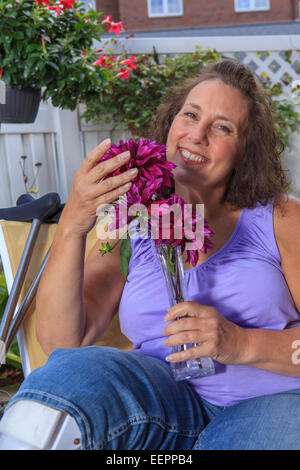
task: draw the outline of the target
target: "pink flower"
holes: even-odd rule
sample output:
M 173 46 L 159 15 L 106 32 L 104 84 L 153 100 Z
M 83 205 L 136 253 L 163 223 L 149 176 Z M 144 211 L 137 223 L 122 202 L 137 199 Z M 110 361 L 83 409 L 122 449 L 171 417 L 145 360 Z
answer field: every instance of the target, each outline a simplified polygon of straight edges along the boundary
M 106 55 L 102 55 L 91 65 L 100 66 L 106 68 L 112 69 L 113 67 L 113 65 L 116 59 L 114 56 L 107 57 Z
M 49 0 L 36 0 L 39 5 L 46 4 L 44 5 L 49 5 L 49 3 L 50 5 Z
M 116 74 L 116 77 L 119 77 L 123 79 L 124 80 L 125 80 L 130 77 L 130 74 L 128 70 L 124 68 L 120 68 L 120 72 Z
M 116 22 L 112 21 L 112 17 L 109 15 L 106 15 L 102 21 L 102 24 L 104 24 L 109 27 L 109 28 L 108 32 L 111 33 L 120 34 L 121 30 L 123 29 L 123 25 L 122 22 Z
M 118 35 L 120 34 L 122 29 L 123 29 L 123 25 L 122 22 L 111 22 L 110 27 L 108 31 L 110 33 L 114 33 Z
M 121 64 L 128 65 L 129 70 L 135 69 L 138 67 L 132 63 L 136 60 L 136 56 L 132 56 L 131 58 L 123 60 L 122 62 L 121 60 Z
M 73 7 L 73 3 L 77 0 L 61 0 L 60 2 L 62 6 L 62 7 L 63 10 L 68 9 L 72 9 Z
M 107 57 L 106 62 L 107 65 L 109 69 L 112 69 L 115 61 L 117 59 L 113 56 L 109 56 L 111 57 Z
M 59 6 L 48 6 L 47 8 L 48 10 L 52 10 L 56 11 L 57 15 L 58 19 L 59 18 L 62 10 L 61 9 Z
M 106 25 L 110 26 L 112 22 L 112 17 L 109 15 L 107 15 L 107 17 L 106 15 L 102 21 L 102 24 L 106 24 Z
M 210 239 L 214 234 L 210 229 L 206 220 L 199 215 L 194 205 L 188 204 L 176 194 L 172 194 L 166 199 L 164 194 L 171 189 L 173 181 L 172 170 L 177 166 L 166 159 L 166 147 L 159 145 L 155 142 L 141 138 L 137 143 L 134 139 L 123 142 L 122 139 L 118 145 L 113 144 L 95 165 L 112 158 L 126 151 L 130 151 L 130 160 L 120 168 L 105 177 L 105 179 L 123 173 L 134 167 L 138 169 L 138 174 L 132 181 L 131 187 L 124 198 L 122 198 L 114 205 L 116 218 L 108 229 L 113 230 L 118 229 L 131 222 L 137 215 L 128 215 L 130 207 L 135 205 L 146 208 L 146 229 L 148 233 L 155 241 L 156 245 L 164 243 L 174 247 L 181 246 L 182 252 L 186 251 L 186 261 L 196 266 L 199 257 L 198 250 L 204 253 L 213 246 Z
M 106 57 L 105 55 L 101 55 L 92 65 L 99 66 L 100 64 L 100 66 L 105 68 L 106 66 Z

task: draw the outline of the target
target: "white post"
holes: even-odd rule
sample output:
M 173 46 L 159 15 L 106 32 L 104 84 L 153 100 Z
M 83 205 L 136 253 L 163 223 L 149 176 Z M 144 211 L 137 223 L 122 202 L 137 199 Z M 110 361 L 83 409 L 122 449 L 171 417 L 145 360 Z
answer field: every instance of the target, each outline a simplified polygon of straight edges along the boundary
M 59 180 L 59 192 L 63 203 L 67 200 L 72 184 L 75 173 L 81 165 L 83 160 L 80 137 L 80 131 L 77 111 L 72 112 L 67 110 L 63 110 L 53 107 L 53 115 L 56 133 L 57 157 L 57 161 Z

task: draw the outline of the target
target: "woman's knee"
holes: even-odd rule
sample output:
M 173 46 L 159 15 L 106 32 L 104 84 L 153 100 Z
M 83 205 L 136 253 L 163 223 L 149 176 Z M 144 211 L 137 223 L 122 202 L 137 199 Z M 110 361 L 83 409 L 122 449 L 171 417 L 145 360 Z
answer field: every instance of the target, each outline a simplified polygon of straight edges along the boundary
M 45 365 L 31 372 L 21 386 L 22 389 L 39 389 L 49 391 L 56 391 L 61 393 L 66 389 L 74 389 L 88 389 L 90 385 L 92 386 L 96 383 L 102 382 L 108 377 L 105 371 L 114 369 L 120 367 L 121 359 L 118 359 L 122 351 L 112 348 L 90 346 L 81 348 L 67 349 L 56 349 L 49 357 Z

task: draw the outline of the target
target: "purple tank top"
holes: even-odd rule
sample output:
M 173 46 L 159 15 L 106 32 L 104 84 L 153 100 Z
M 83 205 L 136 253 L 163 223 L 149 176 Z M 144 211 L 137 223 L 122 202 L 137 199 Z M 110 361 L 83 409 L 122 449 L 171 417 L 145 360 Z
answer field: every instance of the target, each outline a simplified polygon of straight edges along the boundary
M 223 248 L 199 265 L 185 272 L 188 300 L 215 307 L 224 317 L 242 327 L 280 330 L 300 324 L 300 317 L 290 293 L 281 266 L 281 260 L 274 235 L 273 224 L 273 203 L 266 206 L 257 205 L 254 209 L 243 209 L 241 213 L 233 234 Z M 130 261 L 128 280 L 124 288 L 119 309 L 121 330 L 134 345 L 133 349 L 147 355 L 164 359 L 172 351 L 163 344 L 165 337 L 161 334 L 166 324 L 163 320 L 169 305 L 162 272 L 155 250 L 153 240 L 149 239 L 132 239 L 132 256 Z M 239 365 L 225 365 L 215 362 L 216 375 L 190 380 L 190 384 L 201 397 L 213 404 L 221 406 L 229 406 L 253 397 L 296 389 L 300 389 L 300 378 L 291 377 L 277 374 L 251 367 Z

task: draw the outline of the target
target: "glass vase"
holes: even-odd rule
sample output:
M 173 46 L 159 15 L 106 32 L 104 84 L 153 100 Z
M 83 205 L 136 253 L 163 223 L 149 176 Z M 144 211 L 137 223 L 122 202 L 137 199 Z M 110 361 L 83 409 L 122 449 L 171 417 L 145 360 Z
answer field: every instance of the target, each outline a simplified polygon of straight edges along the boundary
M 187 299 L 184 271 L 180 246 L 174 247 L 172 245 L 160 244 L 156 246 L 156 252 L 162 268 L 168 294 L 170 306 L 172 306 Z M 175 380 L 177 381 L 215 374 L 215 368 L 212 359 L 207 357 L 203 357 L 180 362 L 170 363 Z M 195 342 L 194 344 L 186 344 L 172 347 L 172 353 L 179 352 L 198 345 Z

